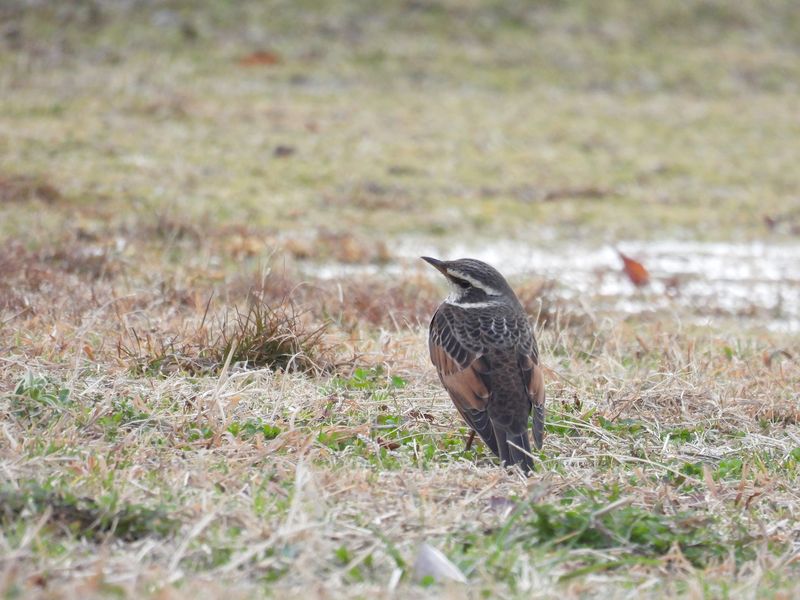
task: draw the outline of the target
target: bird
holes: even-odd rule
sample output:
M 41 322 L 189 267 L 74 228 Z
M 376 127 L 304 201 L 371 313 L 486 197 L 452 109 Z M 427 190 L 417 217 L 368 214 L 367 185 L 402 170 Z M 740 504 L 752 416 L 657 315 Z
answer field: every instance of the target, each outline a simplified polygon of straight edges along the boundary
M 543 446 L 545 411 L 545 389 L 537 344 L 527 316 L 517 296 L 501 273 L 485 262 L 469 258 L 448 261 L 422 256 L 424 260 L 444 275 L 450 286 L 450 293 L 433 314 L 429 330 L 429 345 L 430 357 L 441 382 L 461 416 L 505 466 L 519 465 L 526 473 L 532 470 L 531 448 L 527 430 L 531 413 L 533 441 L 539 451 Z

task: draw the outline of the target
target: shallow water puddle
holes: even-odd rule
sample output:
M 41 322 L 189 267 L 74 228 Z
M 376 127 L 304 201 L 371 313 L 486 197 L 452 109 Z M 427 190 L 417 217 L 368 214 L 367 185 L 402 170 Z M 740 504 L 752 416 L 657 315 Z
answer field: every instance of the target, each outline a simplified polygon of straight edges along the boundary
M 527 275 L 556 281 L 558 295 L 568 301 L 580 302 L 593 310 L 638 313 L 657 310 L 687 310 L 700 320 L 709 321 L 718 316 L 759 319 L 772 330 L 800 332 L 800 244 L 774 245 L 759 243 L 737 244 L 670 241 L 621 241 L 616 247 L 554 244 L 547 247 L 509 241 L 477 245 L 458 244 L 448 245 L 408 240 L 393 248 L 399 262 L 382 268 L 370 267 L 369 271 L 393 273 L 415 268 L 426 269 L 418 258 L 422 254 L 449 259 L 467 256 L 483 260 L 495 266 L 510 278 L 518 280 Z M 617 249 L 642 263 L 650 273 L 652 282 L 643 288 L 635 287 L 624 273 Z M 364 271 L 365 267 L 328 265 L 315 271 L 318 276 L 331 277 Z

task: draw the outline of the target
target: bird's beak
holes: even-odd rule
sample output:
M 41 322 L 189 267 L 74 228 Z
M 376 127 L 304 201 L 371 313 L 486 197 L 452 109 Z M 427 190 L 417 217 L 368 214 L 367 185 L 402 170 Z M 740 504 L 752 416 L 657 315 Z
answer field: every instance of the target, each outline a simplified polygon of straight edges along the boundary
M 421 256 L 422 260 L 426 261 L 439 271 L 446 276 L 447 275 L 444 261 L 439 260 L 431 257 Z

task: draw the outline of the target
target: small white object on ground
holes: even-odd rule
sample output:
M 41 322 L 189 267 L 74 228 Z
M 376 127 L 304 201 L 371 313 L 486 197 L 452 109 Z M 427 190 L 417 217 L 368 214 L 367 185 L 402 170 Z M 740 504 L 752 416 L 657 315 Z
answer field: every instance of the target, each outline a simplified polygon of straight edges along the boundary
M 457 566 L 450 561 L 442 552 L 427 543 L 421 543 L 413 566 L 415 579 L 419 581 L 427 577 L 430 577 L 439 582 L 446 580 L 462 583 L 467 583 L 467 579 Z

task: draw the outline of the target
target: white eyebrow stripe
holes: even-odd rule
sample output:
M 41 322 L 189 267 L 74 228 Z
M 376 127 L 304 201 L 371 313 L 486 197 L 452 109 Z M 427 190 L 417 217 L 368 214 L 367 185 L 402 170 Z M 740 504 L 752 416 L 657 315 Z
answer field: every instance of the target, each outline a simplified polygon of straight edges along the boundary
M 493 296 L 497 296 L 501 295 L 501 292 L 489 287 L 472 277 L 467 275 L 460 271 L 451 268 L 447 268 L 447 272 L 452 276 L 467 281 L 473 286 L 484 291 L 488 295 Z

